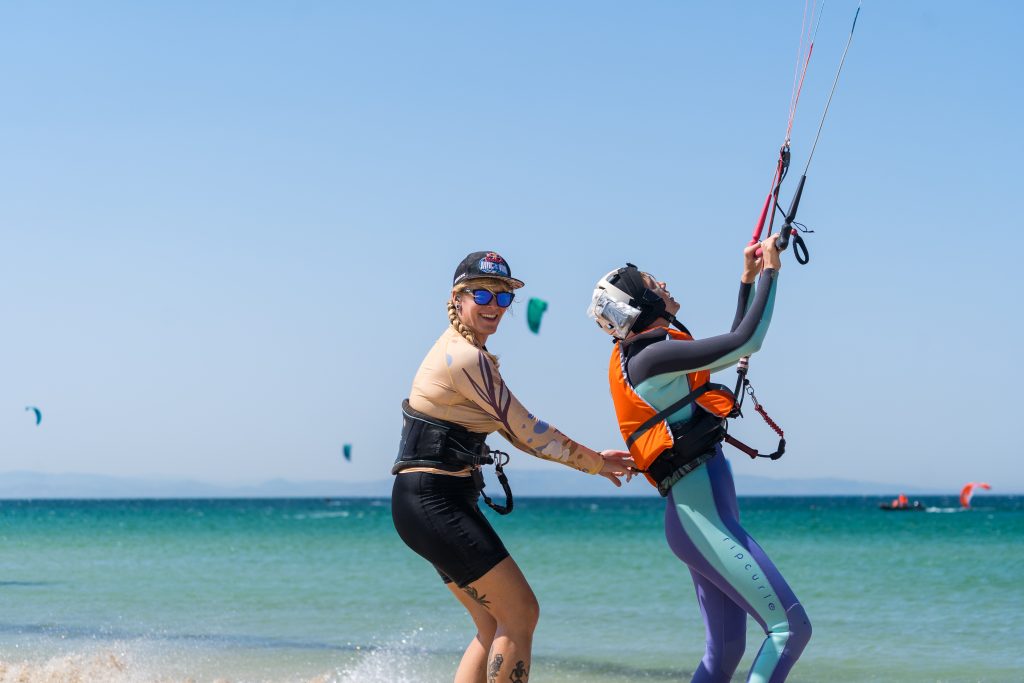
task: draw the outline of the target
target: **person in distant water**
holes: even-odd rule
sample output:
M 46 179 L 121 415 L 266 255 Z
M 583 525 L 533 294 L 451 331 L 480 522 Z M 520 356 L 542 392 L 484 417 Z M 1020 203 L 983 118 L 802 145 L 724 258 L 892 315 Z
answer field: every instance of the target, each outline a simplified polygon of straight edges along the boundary
M 523 282 L 512 277 L 508 263 L 495 252 L 473 252 L 458 265 L 447 304 L 449 324 L 419 366 L 408 398 L 403 404 L 403 433 L 394 472 L 392 510 L 395 527 L 405 543 L 434 566 L 451 592 L 466 609 L 478 628 L 455 674 L 456 683 L 507 681 L 525 683 L 530 675 L 532 639 L 539 614 L 538 600 L 515 562 L 477 505 L 483 487 L 480 466 L 503 456 L 487 448 L 484 437 L 495 430 L 521 450 L 543 459 L 558 462 L 586 473 L 601 475 L 619 487 L 619 476 L 627 475 L 632 461 L 627 451 L 611 450 L 597 452 L 575 441 L 525 409 L 504 383 L 497 359 L 486 346 Z
M 748 681 L 777 683 L 785 679 L 810 638 L 811 626 L 805 611 L 769 557 L 741 525 L 732 473 L 721 449 L 726 417 L 735 414 L 735 396 L 725 387 L 708 382 L 711 373 L 734 365 L 738 360 L 759 350 L 771 319 L 780 264 L 774 235 L 760 244 L 746 248 L 737 310 L 730 333 L 695 340 L 675 317 L 681 307 L 662 281 L 630 264 L 605 275 L 596 286 L 589 311 L 601 329 L 615 337 L 608 378 L 620 428 L 638 468 L 668 501 L 665 516 L 666 536 L 671 550 L 689 567 L 706 629 L 706 651 L 691 681 L 702 683 L 730 681 L 744 653 L 747 613 L 757 620 L 767 636 L 753 661 Z

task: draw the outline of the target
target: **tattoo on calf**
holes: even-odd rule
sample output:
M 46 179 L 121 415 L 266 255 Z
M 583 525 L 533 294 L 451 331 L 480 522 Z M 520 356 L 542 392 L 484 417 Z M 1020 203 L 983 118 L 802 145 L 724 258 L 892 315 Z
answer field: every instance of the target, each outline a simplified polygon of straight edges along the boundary
M 511 673 L 510 678 L 511 683 L 525 683 L 528 681 L 529 671 L 523 660 L 519 660 L 516 664 L 515 667 Z
M 497 677 L 503 662 L 503 655 L 499 654 L 496 654 L 489 665 L 487 673 L 487 683 L 497 683 Z
M 482 595 L 473 587 L 468 586 L 462 589 L 470 598 L 485 608 L 489 608 L 490 601 L 486 599 L 486 595 Z

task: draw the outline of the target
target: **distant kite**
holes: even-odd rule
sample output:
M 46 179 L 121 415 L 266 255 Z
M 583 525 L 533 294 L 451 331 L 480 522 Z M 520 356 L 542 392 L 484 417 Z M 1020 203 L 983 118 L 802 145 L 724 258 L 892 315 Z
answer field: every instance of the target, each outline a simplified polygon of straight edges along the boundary
M 972 497 L 973 497 L 975 489 L 980 488 L 986 490 L 991 490 L 991 486 L 987 483 L 981 482 L 970 482 L 965 485 L 962 490 L 960 496 L 961 507 L 969 510 Z
M 40 409 L 34 406 L 26 406 L 25 411 L 33 411 L 35 416 L 35 422 L 37 426 L 41 423 L 41 413 Z
M 351 444 L 343 444 L 343 456 L 346 461 L 351 461 Z
M 527 318 L 529 329 L 535 333 L 539 333 L 541 319 L 548 306 L 546 301 L 536 298 L 530 298 L 528 305 Z

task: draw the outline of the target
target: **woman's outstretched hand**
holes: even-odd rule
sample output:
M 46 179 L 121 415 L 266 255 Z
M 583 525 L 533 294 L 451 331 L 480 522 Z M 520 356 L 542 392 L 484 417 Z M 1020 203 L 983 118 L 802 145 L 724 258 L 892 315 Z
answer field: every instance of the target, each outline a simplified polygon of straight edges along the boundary
M 775 243 L 779 238 L 779 234 L 774 234 L 762 241 L 745 247 L 743 252 L 744 264 L 741 282 L 748 284 L 752 284 L 763 269 L 773 269 L 777 271 L 781 269 L 781 260 Z
M 779 234 L 773 234 L 761 243 L 762 255 L 762 265 L 764 269 L 773 269 L 777 271 L 781 270 L 781 259 L 777 248 L 776 243 L 780 236 Z
M 741 280 L 744 284 L 753 284 L 761 270 L 762 264 L 761 243 L 755 243 L 744 248 L 743 253 L 744 260 L 743 269 Z
M 634 472 L 633 468 L 635 464 L 632 457 L 628 451 L 614 450 L 606 450 L 599 452 L 604 461 L 602 469 L 597 473 L 612 482 L 615 486 L 620 487 L 619 477 L 625 476 L 627 482 L 631 479 Z

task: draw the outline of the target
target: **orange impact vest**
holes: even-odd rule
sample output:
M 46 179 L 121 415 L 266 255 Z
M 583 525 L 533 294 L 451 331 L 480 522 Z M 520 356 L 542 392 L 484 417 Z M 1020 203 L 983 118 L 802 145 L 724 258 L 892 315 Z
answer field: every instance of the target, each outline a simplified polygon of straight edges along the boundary
M 674 440 L 667 420 L 660 421 L 630 443 L 630 439 L 640 426 L 657 415 L 659 411 L 639 395 L 628 380 L 620 342 L 615 342 L 609 365 L 609 384 L 621 433 L 639 469 L 645 470 L 666 450 L 673 446 Z M 735 398 L 727 388 L 707 390 L 695 399 L 695 403 L 701 408 L 719 417 L 725 418 L 734 410 Z M 709 382 L 710 373 L 707 369 L 686 374 L 691 393 Z M 692 337 L 684 332 L 659 326 L 643 333 L 647 335 L 662 329 L 670 339 L 690 341 Z M 644 474 L 652 484 L 657 485 L 650 475 Z

